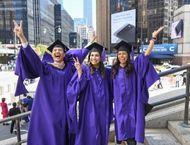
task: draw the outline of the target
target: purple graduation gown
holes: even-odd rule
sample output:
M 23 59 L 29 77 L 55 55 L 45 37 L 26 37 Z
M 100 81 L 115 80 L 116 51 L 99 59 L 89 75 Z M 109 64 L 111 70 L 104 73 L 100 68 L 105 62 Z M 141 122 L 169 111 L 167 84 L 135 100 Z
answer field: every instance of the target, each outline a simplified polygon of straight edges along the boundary
M 21 94 L 25 89 L 22 81 L 26 78 L 33 78 L 40 77 L 40 79 L 36 91 L 32 111 L 27 143 L 29 145 L 69 145 L 68 140 L 68 133 L 67 116 L 68 108 L 66 100 L 66 89 L 68 84 L 74 73 L 75 68 L 72 61 L 67 61 L 64 69 L 59 69 L 53 66 L 45 61 L 41 61 L 37 54 L 33 51 L 29 44 L 25 49 L 21 48 L 18 56 L 16 69 L 15 73 L 19 75 L 18 86 L 15 94 Z M 72 50 L 67 52 L 66 56 L 76 55 L 82 61 L 88 53 L 88 49 L 84 49 L 80 50 Z
M 134 71 L 131 73 L 127 75 L 124 69 L 120 68 L 117 75 L 116 76 L 113 81 L 114 93 L 114 102 L 115 122 L 116 138 L 120 141 L 125 140 L 129 138 L 136 138 L 134 139 L 138 142 L 144 143 L 145 116 L 145 106 L 148 102 L 149 95 L 148 93 L 148 89 L 153 83 L 159 79 L 159 77 L 154 68 L 152 64 L 149 60 L 149 56 L 144 56 L 146 55 L 142 54 L 135 59 L 134 64 Z
M 89 67 L 83 65 L 83 72 L 81 77 L 82 78 L 78 79 L 77 71 L 68 85 L 67 94 L 69 106 L 70 131 L 77 134 L 76 135 L 75 145 L 108 145 L 109 130 L 110 124 L 113 116 L 112 105 L 113 95 L 111 87 L 111 82 L 112 84 L 110 73 L 110 69 L 106 69 L 105 74 L 105 78 L 102 77 L 99 70 L 95 70 L 94 74 L 91 75 Z M 76 111 L 77 103 L 77 97 L 79 102 L 79 119 L 77 119 Z

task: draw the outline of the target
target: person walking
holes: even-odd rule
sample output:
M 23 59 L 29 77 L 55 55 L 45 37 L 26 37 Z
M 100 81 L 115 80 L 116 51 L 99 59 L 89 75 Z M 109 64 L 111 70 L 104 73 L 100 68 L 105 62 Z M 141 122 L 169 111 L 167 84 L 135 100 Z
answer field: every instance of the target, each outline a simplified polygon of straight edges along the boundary
M 8 115 L 11 116 L 17 115 L 21 113 L 21 111 L 19 107 L 18 108 L 16 103 L 15 101 L 12 105 L 13 107 L 9 110 Z M 18 129 L 17 128 L 17 126 L 15 128 L 15 125 L 17 122 L 17 120 L 12 120 L 11 123 L 10 132 L 12 135 L 14 128 Z M 16 134 L 16 129 L 15 132 Z
M 0 104 L 1 108 L 2 112 L 1 110 L 2 118 L 5 119 L 8 115 L 8 106 L 6 102 L 6 99 L 4 98 L 3 97 Z M 10 125 L 7 123 L 3 123 L 3 125 Z

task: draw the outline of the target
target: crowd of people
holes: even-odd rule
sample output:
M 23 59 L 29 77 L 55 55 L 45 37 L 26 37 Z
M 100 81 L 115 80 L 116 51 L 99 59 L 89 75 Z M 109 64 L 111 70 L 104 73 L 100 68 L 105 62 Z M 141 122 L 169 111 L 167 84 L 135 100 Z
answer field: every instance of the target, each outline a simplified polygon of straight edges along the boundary
M 149 46 L 145 53 L 138 55 L 134 61 L 133 54 L 133 49 L 132 45 L 122 41 L 114 47 L 117 51 L 117 59 L 111 69 L 104 66 L 103 62 L 105 58 L 105 51 L 103 46 L 93 41 L 83 49 L 71 50 L 60 41 L 58 39 L 48 47 L 42 60 L 41 60 L 28 43 L 23 31 L 22 22 L 19 24 L 14 21 L 14 31 L 22 44 L 18 55 L 15 73 L 19 76 L 15 96 L 28 92 L 23 83 L 25 79 L 34 79 L 40 76 L 40 79 L 36 90 L 35 97 L 30 118 L 30 124 L 27 142 L 28 145 L 107 145 L 109 138 L 109 128 L 114 117 L 115 123 L 115 131 L 118 144 L 136 145 L 138 141 L 143 144 L 144 140 L 145 116 L 150 110 L 150 106 L 148 103 L 148 89 L 155 81 L 160 80 L 152 64 L 149 60 L 149 56 L 159 33 L 164 28 L 162 27 L 152 33 L 152 38 L 150 41 Z M 88 53 L 88 64 L 83 66 L 82 62 Z M 77 113 L 77 104 L 79 104 L 79 108 Z
M 31 111 L 32 106 L 33 102 L 33 98 L 30 96 L 26 94 L 23 95 L 26 96 L 22 99 L 18 101 L 20 102 L 14 102 L 13 101 L 12 106 L 9 110 L 8 104 L 7 106 L 6 99 L 4 98 L 2 98 L 0 105 L 1 109 L 1 113 L 3 118 L 4 119 L 8 117 L 14 116 L 19 114 L 22 113 L 29 111 Z M 15 125 L 17 120 L 13 120 L 12 119 L 11 124 L 10 124 L 7 122 L 3 123 L 3 125 L 10 125 L 10 132 L 12 134 L 14 130 L 14 133 L 17 133 L 17 128 L 16 128 L 17 126 Z M 27 123 L 30 121 L 30 116 L 26 116 L 26 117 L 21 118 L 21 122 L 24 123 L 24 122 Z

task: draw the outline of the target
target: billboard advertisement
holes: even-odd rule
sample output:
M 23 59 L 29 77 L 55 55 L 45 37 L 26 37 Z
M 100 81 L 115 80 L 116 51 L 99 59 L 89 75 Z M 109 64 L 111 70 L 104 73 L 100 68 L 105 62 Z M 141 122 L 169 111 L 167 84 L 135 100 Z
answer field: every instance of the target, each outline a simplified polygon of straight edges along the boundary
M 112 44 L 117 43 L 122 40 L 124 40 L 128 42 L 135 42 L 135 38 L 136 22 L 136 11 L 135 9 L 131 9 L 133 10 L 124 11 L 112 14 L 111 17 L 111 42 Z
M 183 20 L 182 19 L 178 21 L 177 21 L 173 23 L 172 22 L 171 35 L 171 39 L 173 39 L 182 38 L 183 36 Z

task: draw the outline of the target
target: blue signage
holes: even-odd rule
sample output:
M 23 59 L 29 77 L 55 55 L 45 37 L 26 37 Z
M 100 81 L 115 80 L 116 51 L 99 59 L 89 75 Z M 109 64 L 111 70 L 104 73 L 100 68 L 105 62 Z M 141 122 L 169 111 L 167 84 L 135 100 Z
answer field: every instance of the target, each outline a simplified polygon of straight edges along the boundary
M 177 53 L 177 51 L 178 45 L 176 44 L 156 44 L 158 45 L 154 45 L 154 47 L 152 51 L 152 54 L 159 54 L 168 55 L 166 54 L 173 55 Z M 148 47 L 148 45 L 142 45 L 141 52 L 145 52 Z

